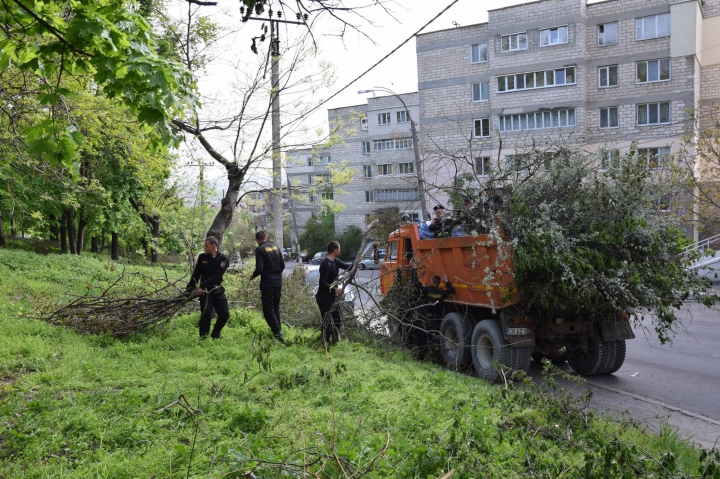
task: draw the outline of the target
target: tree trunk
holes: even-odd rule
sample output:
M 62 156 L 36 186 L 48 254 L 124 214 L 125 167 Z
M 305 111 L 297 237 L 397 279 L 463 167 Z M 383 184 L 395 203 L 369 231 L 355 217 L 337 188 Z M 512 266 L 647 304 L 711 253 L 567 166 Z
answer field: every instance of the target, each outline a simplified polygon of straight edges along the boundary
M 104 230 L 101 233 L 101 246 L 100 244 L 101 251 L 104 251 L 106 246 L 106 236 Z
M 49 224 L 50 240 L 56 243 L 58 242 L 59 238 L 57 222 L 57 218 L 53 214 L 49 214 Z
M 158 251 L 159 247 L 160 229 L 160 218 L 157 216 L 152 216 L 152 226 L 153 246 L 151 254 L 151 263 L 158 263 L 159 259 Z
M 86 229 L 87 224 L 87 220 L 81 211 L 78 216 L 77 244 L 76 247 L 76 254 L 81 255 L 84 245 L 84 233 Z
M 60 218 L 60 229 L 59 233 L 60 237 L 60 243 L 61 253 L 66 254 L 68 253 L 67 233 L 66 222 L 66 216 L 64 212 Z
M 114 260 L 118 260 L 120 255 L 119 254 L 119 233 L 115 232 L 111 232 L 111 259 Z
M 94 253 L 99 253 L 99 243 L 97 235 L 93 235 L 91 239 L 91 252 Z
M 76 245 L 76 234 L 74 220 L 74 213 L 73 208 L 69 208 L 65 213 L 66 217 L 66 225 L 68 236 L 68 242 L 71 255 L 72 254 L 77 254 Z
M 225 195 L 221 201 L 221 207 L 214 220 L 207 234 L 209 236 L 214 236 L 219 242 L 218 248 L 220 248 L 225 231 L 230 225 L 232 221 L 235 206 L 238 202 L 238 198 L 244 176 L 244 172 L 234 165 L 227 168 L 229 185 Z
M 0 246 L 5 246 L 6 244 L 6 242 L 4 234 L 2 216 L 2 211 L 0 211 Z

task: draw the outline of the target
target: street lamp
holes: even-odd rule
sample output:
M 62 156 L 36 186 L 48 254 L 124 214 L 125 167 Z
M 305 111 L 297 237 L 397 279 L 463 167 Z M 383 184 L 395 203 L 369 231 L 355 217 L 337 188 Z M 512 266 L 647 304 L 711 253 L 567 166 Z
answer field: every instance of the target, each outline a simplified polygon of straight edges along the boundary
M 375 86 L 373 89 L 359 90 L 357 94 L 369 93 L 373 93 L 377 90 L 386 92 L 397 98 L 402 104 L 405 110 L 406 115 L 410 122 L 415 160 L 415 167 L 417 172 L 419 195 L 422 217 L 423 221 L 429 217 L 424 193 L 425 185 L 423 177 L 421 161 L 419 153 L 417 132 L 415 123 L 411 117 L 408 109 L 405 103 L 400 96 L 393 91 L 384 87 Z

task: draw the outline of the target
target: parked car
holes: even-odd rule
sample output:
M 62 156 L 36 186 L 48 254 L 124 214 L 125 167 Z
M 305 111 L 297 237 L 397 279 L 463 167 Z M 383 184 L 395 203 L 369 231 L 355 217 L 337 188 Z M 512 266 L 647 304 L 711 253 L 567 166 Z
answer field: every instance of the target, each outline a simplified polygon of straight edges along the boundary
M 359 265 L 359 269 L 363 270 L 368 269 L 380 269 L 380 268 L 384 261 L 385 254 L 383 250 L 380 250 L 379 255 L 379 261 L 376 265 L 373 258 L 363 260 Z
M 357 292 L 353 286 L 349 285 L 343 293 L 342 300 L 340 304 L 340 309 L 342 317 L 348 317 L 345 315 L 354 316 L 354 302 Z M 305 278 L 306 283 L 314 296 L 316 294 L 319 281 L 319 276 L 320 274 L 318 270 L 313 270 L 308 272 Z
M 305 263 L 309 263 L 310 261 L 310 259 L 307 253 L 305 252 L 299 252 L 297 258 L 298 262 Z
M 326 257 L 328 253 L 326 252 L 317 252 L 314 256 L 310 262 L 310 263 L 315 265 L 319 265 L 322 261 Z

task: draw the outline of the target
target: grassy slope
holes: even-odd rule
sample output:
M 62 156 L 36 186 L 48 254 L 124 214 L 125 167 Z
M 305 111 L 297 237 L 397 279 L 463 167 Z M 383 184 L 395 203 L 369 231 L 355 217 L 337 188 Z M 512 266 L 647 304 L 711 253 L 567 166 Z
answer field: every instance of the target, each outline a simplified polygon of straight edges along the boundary
M 32 299 L 49 290 L 69 289 L 80 292 L 89 281 L 110 281 L 117 273 L 108 263 L 95 259 L 0 250 L 0 327 L 3 333 L 0 359 L 0 478 L 51 477 L 185 477 L 191 456 L 190 476 L 214 476 L 248 467 L 250 457 L 281 463 L 316 461 L 311 468 L 327 477 L 343 477 L 334 456 L 343 456 L 343 468 L 348 471 L 369 463 L 378 452 L 383 452 L 372 464 L 372 477 L 437 477 L 456 467 L 456 477 L 524 477 L 530 470 L 556 477 L 564 471 L 565 477 L 606 476 L 625 469 L 650 477 L 663 477 L 663 469 L 642 452 L 646 449 L 658 458 L 668 451 L 685 471 L 698 472 L 698 453 L 668 433 L 661 436 L 646 435 L 635 428 L 591 418 L 590 428 L 562 423 L 569 415 L 556 402 L 491 386 L 479 380 L 350 343 L 342 343 L 325 354 L 312 332 L 288 331 L 292 346 L 285 349 L 272 341 L 263 322 L 254 311 L 234 311 L 223 341 L 197 341 L 196 315 L 177 319 L 164 333 L 121 340 L 95 336 L 82 336 L 19 315 L 30 310 Z M 182 395 L 199 414 L 176 405 L 157 413 Z M 638 449 L 625 442 L 612 445 L 608 438 L 617 434 L 643 447 Z M 267 465 L 255 472 L 262 477 L 274 477 L 277 470 Z

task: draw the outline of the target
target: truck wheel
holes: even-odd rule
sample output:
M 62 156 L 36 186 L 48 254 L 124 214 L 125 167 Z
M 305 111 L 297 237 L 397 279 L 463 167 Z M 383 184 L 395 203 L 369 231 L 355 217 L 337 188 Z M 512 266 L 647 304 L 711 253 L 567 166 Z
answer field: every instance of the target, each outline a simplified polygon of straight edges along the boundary
M 476 371 L 481 378 L 491 382 L 496 382 L 500 380 L 500 373 L 494 367 L 495 362 L 508 367 L 513 367 L 513 357 L 512 349 L 504 338 L 502 333 L 502 329 L 499 321 L 495 320 L 482 320 L 475 328 L 472 335 L 471 350 L 473 364 Z M 528 362 L 530 356 L 528 351 Z
M 472 333 L 472 323 L 468 318 L 458 313 L 453 312 L 446 315 L 443 319 L 440 326 L 440 345 L 445 363 L 450 369 L 459 369 L 470 364 L 472 360 L 470 352 L 470 341 Z
M 521 346 L 516 348 L 511 348 L 512 362 L 512 369 L 519 371 L 523 371 L 527 372 L 529 368 L 532 357 L 531 355 L 533 348 L 529 347 L 522 348 Z
M 605 374 L 612 374 L 619 370 L 623 364 L 625 359 L 626 353 L 626 345 L 625 340 L 619 340 L 614 342 L 615 344 L 615 353 L 611 361 L 610 366 L 608 370 Z
M 587 338 L 587 352 L 579 349 L 567 351 L 568 361 L 575 372 L 583 376 L 591 376 L 595 375 L 606 374 L 610 369 L 615 356 L 616 346 L 614 341 L 608 342 L 602 340 L 599 329 L 596 325 L 594 332 L 594 336 Z

